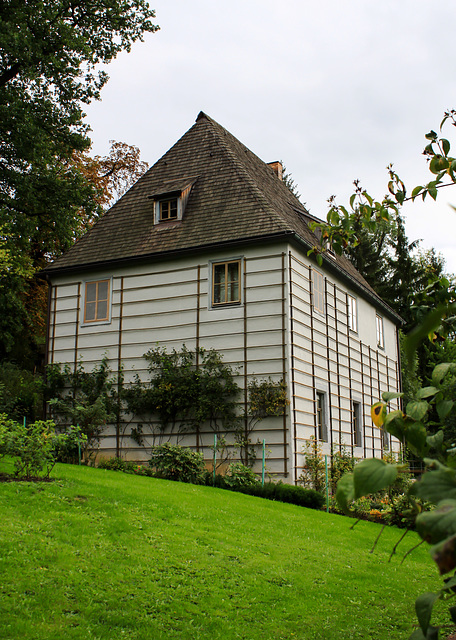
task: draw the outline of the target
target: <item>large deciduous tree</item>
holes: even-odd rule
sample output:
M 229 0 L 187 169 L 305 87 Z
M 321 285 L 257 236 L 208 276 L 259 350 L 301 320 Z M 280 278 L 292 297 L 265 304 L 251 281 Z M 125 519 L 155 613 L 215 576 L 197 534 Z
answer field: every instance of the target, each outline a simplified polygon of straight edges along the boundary
M 33 324 L 35 297 L 33 276 L 46 262 L 70 246 L 92 220 L 101 213 L 99 185 L 88 179 L 74 158 L 75 153 L 83 154 L 90 146 L 89 127 L 84 121 L 83 106 L 98 97 L 109 76 L 98 65 L 111 62 L 120 51 L 130 51 L 131 44 L 159 28 L 151 22 L 155 15 L 145 0 L 4 0 L 0 5 L 0 244 L 0 357 L 15 357 L 21 359 L 17 346 L 24 343 Z

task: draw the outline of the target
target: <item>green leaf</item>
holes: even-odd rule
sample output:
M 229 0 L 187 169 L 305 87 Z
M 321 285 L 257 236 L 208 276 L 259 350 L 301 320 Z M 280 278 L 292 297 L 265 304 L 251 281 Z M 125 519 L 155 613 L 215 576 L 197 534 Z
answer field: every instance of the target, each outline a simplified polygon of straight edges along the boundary
M 407 415 L 414 420 L 418 421 L 422 420 L 425 416 L 430 406 L 428 402 L 422 401 L 412 401 L 407 404 L 406 411 Z
M 456 576 L 452 576 L 454 577 L 449 577 L 443 580 L 445 585 L 442 590 L 443 591 L 450 591 L 454 593 L 455 592 L 456 582 Z
M 430 621 L 434 604 L 439 598 L 441 594 L 431 593 L 425 593 L 418 597 L 415 603 L 415 609 L 419 624 L 424 635 L 426 636 L 430 623 Z
M 436 385 L 440 383 L 443 379 L 450 371 L 452 373 L 456 372 L 456 363 L 443 363 L 436 366 L 433 371 L 432 376 L 432 382 Z
M 406 196 L 406 192 L 401 190 L 400 190 L 396 192 L 395 197 L 398 203 L 402 205 Z
M 412 200 L 416 198 L 424 188 L 423 186 L 418 186 L 413 189 L 411 194 Z
M 440 420 L 443 421 L 445 417 L 447 417 L 451 411 L 454 405 L 454 401 L 448 400 L 443 400 L 441 401 L 436 403 L 436 407 Z
M 450 142 L 446 139 L 441 139 L 441 142 L 443 150 L 445 155 L 449 155 L 448 154 L 450 150 Z
M 383 401 L 388 403 L 390 400 L 403 397 L 404 393 L 388 392 L 384 392 L 383 391 L 382 396 Z
M 432 188 L 428 189 L 428 191 L 429 194 L 435 201 L 437 197 L 437 193 L 438 193 L 436 188 Z
M 323 258 L 321 254 L 319 252 L 316 257 L 317 262 L 319 266 L 322 266 L 323 262 Z
M 444 432 L 440 429 L 436 434 L 429 436 L 427 436 L 426 441 L 429 447 L 440 451 L 443 443 L 444 437 Z
M 374 202 L 372 197 L 365 191 L 363 191 L 363 195 L 368 201 L 370 206 L 372 207 Z
M 430 386 L 419 389 L 416 395 L 416 397 L 421 399 L 429 397 L 435 395 L 439 391 L 436 387 L 432 386 Z
M 404 440 L 405 428 L 405 423 L 403 418 L 403 414 L 401 410 L 396 410 L 388 413 L 383 424 L 383 428 L 389 433 L 395 437 L 402 442 Z
M 432 130 L 427 134 L 426 133 L 425 138 L 433 141 L 437 139 L 437 133 Z
M 456 534 L 439 543 L 430 548 L 430 552 L 431 556 L 438 566 L 440 574 L 443 575 L 453 570 L 456 566 Z
M 422 475 L 418 481 L 414 485 L 414 494 L 423 500 L 436 504 L 446 499 L 451 499 L 456 501 L 456 475 L 455 471 L 445 466 L 441 465 L 439 469 L 428 471 Z
M 354 499 L 354 492 L 353 473 L 347 473 L 340 479 L 337 485 L 336 494 L 336 499 L 338 503 L 341 508 L 345 513 L 349 513 L 349 505 Z
M 406 429 L 405 436 L 407 443 L 412 452 L 421 457 L 426 453 L 427 447 L 427 441 L 426 443 L 427 433 L 426 428 L 419 422 L 415 422 L 409 425 L 406 425 Z
M 364 460 L 355 467 L 353 473 L 354 495 L 354 499 L 374 493 L 391 485 L 397 477 L 398 470 L 396 465 L 392 465 L 380 459 L 373 458 Z
M 456 500 L 443 500 L 434 511 L 424 512 L 418 515 L 415 522 L 417 531 L 420 537 L 430 544 L 435 545 L 455 535 L 456 535 Z

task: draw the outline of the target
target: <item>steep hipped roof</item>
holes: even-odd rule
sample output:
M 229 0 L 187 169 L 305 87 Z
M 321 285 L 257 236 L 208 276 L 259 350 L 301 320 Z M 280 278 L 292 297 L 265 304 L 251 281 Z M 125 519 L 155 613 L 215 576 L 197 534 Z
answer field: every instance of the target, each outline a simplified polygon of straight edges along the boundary
M 309 248 L 319 243 L 307 224 L 312 218 L 302 204 L 278 177 L 270 166 L 261 160 L 219 124 L 201 112 L 195 123 L 184 135 L 71 249 L 45 269 L 47 275 L 99 267 L 109 264 L 164 257 L 168 255 L 222 245 L 264 241 L 281 237 L 297 240 Z M 154 225 L 152 196 L 182 190 L 192 186 L 182 221 Z M 395 315 L 380 299 L 347 259 L 337 256 L 325 260 L 327 266 L 349 280 L 389 313 Z

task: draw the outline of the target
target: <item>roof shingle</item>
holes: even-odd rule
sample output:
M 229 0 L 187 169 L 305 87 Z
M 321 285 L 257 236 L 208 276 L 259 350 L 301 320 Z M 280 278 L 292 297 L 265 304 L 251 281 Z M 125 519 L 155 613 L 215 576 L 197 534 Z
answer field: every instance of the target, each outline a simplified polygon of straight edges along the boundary
M 278 177 L 272 168 L 261 160 L 225 129 L 201 111 L 193 125 L 162 158 L 158 160 L 118 202 L 68 251 L 44 270 L 49 276 L 61 272 L 81 270 L 110 263 L 164 256 L 170 253 L 200 249 L 218 244 L 247 242 L 281 235 L 294 237 L 309 248 L 320 243 L 307 224 L 314 218 Z M 193 184 L 182 222 L 167 226 L 154 224 L 152 196 L 184 189 Z M 329 268 L 348 278 L 367 295 L 398 318 L 381 300 L 348 260 L 342 256 L 324 260 Z

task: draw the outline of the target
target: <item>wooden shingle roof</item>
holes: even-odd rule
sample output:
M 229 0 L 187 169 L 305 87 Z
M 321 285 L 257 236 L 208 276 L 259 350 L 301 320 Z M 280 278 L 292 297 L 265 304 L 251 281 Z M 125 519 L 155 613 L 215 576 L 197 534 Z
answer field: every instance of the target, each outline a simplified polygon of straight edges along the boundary
M 45 269 L 46 275 L 100 268 L 110 264 L 160 258 L 190 250 L 198 251 L 212 246 L 265 241 L 286 236 L 310 248 L 319 243 L 307 224 L 315 217 L 310 216 L 303 205 L 277 176 L 272 168 L 261 160 L 231 134 L 202 111 L 193 125 L 162 158 L 157 161 L 137 182 L 72 248 Z M 191 184 L 191 190 L 182 220 L 154 226 L 153 207 L 153 196 L 183 189 Z M 348 279 L 378 304 L 386 306 L 348 260 L 341 256 L 325 259 L 326 266 Z

